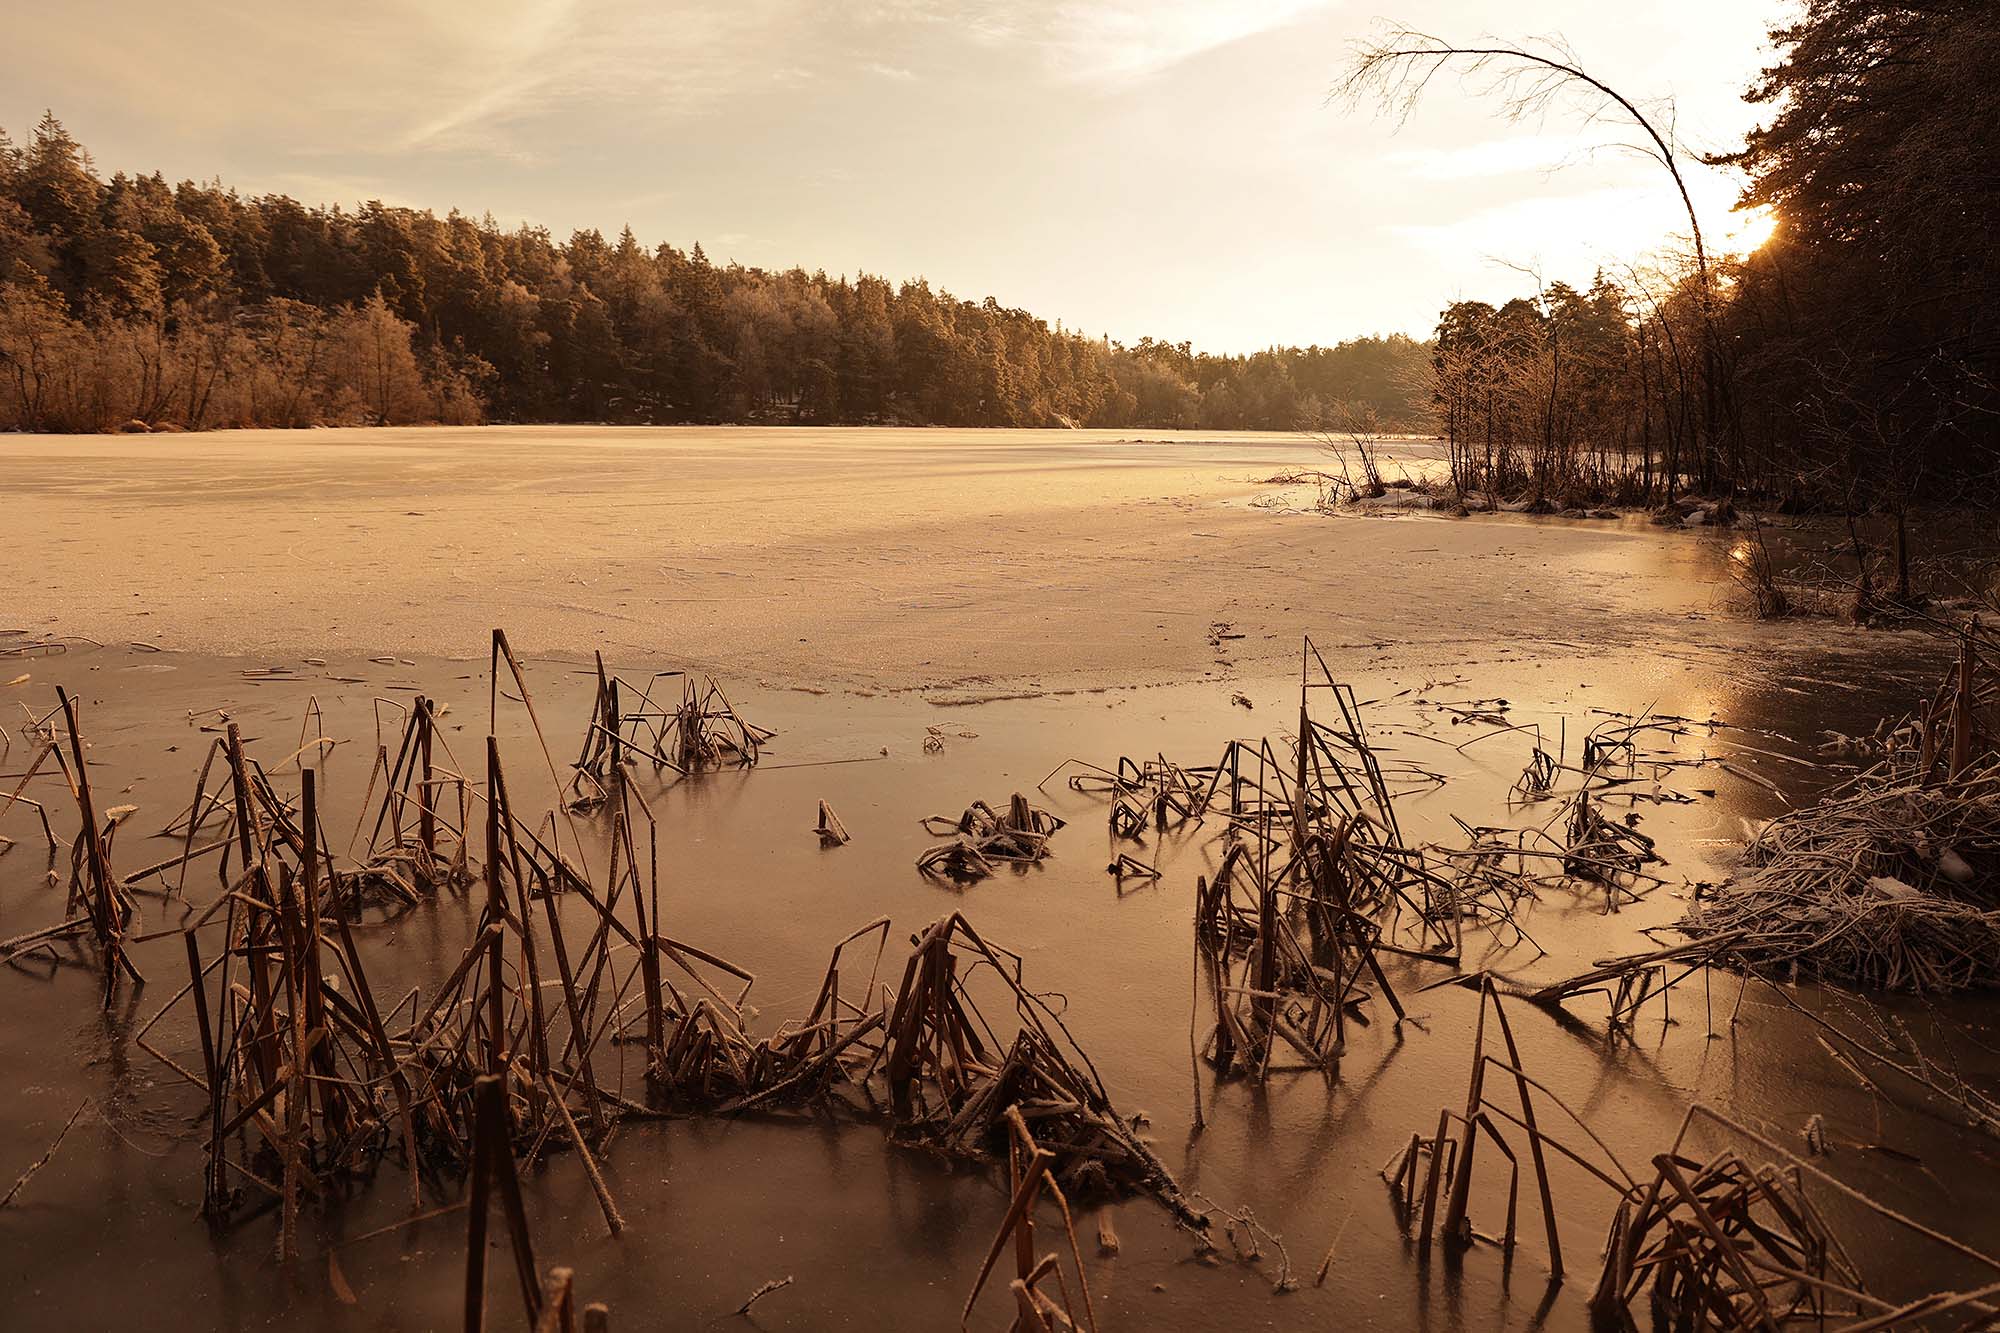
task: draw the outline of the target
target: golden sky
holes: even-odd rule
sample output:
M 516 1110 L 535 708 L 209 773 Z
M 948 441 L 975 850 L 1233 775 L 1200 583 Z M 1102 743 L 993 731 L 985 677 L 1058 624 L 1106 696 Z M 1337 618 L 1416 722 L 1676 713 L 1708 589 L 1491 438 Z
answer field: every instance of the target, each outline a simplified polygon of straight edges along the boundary
M 1455 40 L 1562 33 L 1600 76 L 1638 96 L 1675 98 L 1679 136 L 1696 150 L 1729 147 L 1755 116 L 1739 95 L 1769 56 L 1763 33 L 1788 14 L 1787 0 L 1558 0 L 1502 6 L 1470 0 L 1226 3 L 1222 0 L 741 0 L 711 5 L 615 0 L 349 0 L 344 4 L 0 0 L 0 17 L 20 53 L 0 87 L 0 123 L 20 139 L 47 106 L 94 152 L 101 170 L 153 169 L 326 203 L 371 198 L 569 230 L 630 224 L 644 242 L 702 243 L 716 260 L 914 277 L 1129 341 L 1147 333 L 1225 352 L 1395 330 L 1426 333 L 1446 300 L 1513 295 L 1525 280 L 1509 263 L 1580 283 L 1686 229 L 1664 174 L 1566 117 L 1518 125 L 1457 80 L 1441 80 L 1407 124 L 1327 102 L 1351 47 L 1379 13 Z M 1695 168 L 1696 199 L 1712 232 L 1727 233 L 1737 185 L 1718 171 Z

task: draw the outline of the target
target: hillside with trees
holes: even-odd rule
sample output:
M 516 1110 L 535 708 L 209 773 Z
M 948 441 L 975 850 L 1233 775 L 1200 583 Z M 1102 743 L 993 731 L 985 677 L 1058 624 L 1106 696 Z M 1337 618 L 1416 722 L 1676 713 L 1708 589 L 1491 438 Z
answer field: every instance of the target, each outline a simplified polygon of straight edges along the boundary
M 1147 338 L 1132 347 L 1062 329 L 1021 310 L 958 299 L 925 283 L 715 265 L 700 248 L 644 247 L 628 228 L 611 241 L 592 229 L 558 242 L 545 231 L 368 202 L 351 211 L 152 176 L 99 177 L 85 151 L 50 114 L 18 148 L 0 134 L 0 430 L 95 431 L 134 422 L 188 428 L 425 422 L 796 423 L 1292 430 L 1355 413 L 1401 429 L 1428 427 L 1427 347 L 1402 335 L 1222 357 Z

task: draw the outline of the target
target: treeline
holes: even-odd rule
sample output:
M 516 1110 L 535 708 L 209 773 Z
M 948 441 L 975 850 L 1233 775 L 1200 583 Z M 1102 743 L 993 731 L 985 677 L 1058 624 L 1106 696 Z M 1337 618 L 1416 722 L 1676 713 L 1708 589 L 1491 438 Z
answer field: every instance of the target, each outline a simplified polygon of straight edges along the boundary
M 714 265 L 700 249 L 643 248 L 628 228 L 614 240 L 583 230 L 560 242 L 538 227 L 504 231 L 490 221 L 368 203 L 352 211 L 150 176 L 99 177 L 86 154 L 51 114 L 19 148 L 0 135 L 0 429 L 98 430 L 132 421 L 189 428 L 430 421 L 739 422 L 1292 429 L 1356 412 L 1405 429 L 1427 424 L 1426 346 L 1400 336 L 1223 358 L 1148 339 L 1129 347 L 1064 330 L 994 301 L 964 302 L 925 283 Z
M 1990 78 L 1991 52 L 2000 48 L 2000 8 L 1967 0 L 1908 6 L 1872 0 L 1808 0 L 1800 21 L 1773 34 L 1781 56 L 1749 95 L 1773 115 L 1728 161 L 1748 171 L 1747 203 L 1768 208 L 1778 221 L 1772 239 L 1746 258 L 1700 262 L 1690 253 L 1650 271 L 1599 276 L 1586 292 L 1558 282 L 1502 306 L 1457 302 L 1443 312 L 1433 344 L 1433 399 L 1451 444 L 1453 480 L 1464 489 L 1522 493 L 1552 506 L 1609 498 L 1658 504 L 1689 488 L 1711 494 L 1745 492 L 1787 506 L 1894 515 L 1900 531 L 1913 502 L 2000 499 L 2000 171 L 2000 82 Z

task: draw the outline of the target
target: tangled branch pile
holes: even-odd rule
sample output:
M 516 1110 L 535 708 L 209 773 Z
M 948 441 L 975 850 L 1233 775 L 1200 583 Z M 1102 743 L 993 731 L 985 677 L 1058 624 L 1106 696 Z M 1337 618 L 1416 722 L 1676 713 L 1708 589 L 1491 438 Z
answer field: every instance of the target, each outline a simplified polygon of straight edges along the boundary
M 1849 985 L 1934 992 L 2000 984 L 2000 754 L 1982 717 L 1997 693 L 1968 634 L 1958 664 L 1935 698 L 1876 743 L 1878 762 L 1816 806 L 1772 821 L 1745 852 L 1753 871 L 1689 913 L 1682 926 L 1699 941 L 1734 933 L 1726 957 L 1752 970 L 1806 973 Z
M 1726 1150 L 1706 1162 L 1667 1152 L 1655 1157 L 1657 1176 L 1647 1189 L 1627 1192 L 1613 1221 L 1606 1262 L 1592 1305 L 1606 1322 L 1636 1328 L 1629 1309 L 1649 1281 L 1654 1319 L 1664 1327 L 1693 1318 L 1701 1328 L 1758 1329 L 1789 1326 L 1824 1327 L 1828 1318 L 1848 1314 L 1846 1295 L 1864 1287 L 1861 1274 L 1794 1175 L 1773 1164 L 1757 1166 Z

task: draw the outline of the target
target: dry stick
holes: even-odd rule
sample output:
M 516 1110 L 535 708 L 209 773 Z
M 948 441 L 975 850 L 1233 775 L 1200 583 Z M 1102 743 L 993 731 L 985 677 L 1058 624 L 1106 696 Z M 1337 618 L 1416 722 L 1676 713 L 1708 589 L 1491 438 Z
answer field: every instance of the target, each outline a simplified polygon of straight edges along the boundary
M 492 1169 L 489 1164 L 490 1147 L 486 1132 L 486 1084 L 497 1086 L 497 1080 L 487 1075 L 476 1088 L 477 1124 L 474 1135 L 474 1154 L 469 1184 L 468 1204 L 467 1263 L 464 1293 L 464 1333 L 484 1333 L 485 1273 Z
M 1994 1104 L 1963 1083 L 1955 1090 L 1938 1083 L 1916 1066 L 1902 1064 L 1882 1052 L 1875 1050 L 1803 1006 L 1768 979 L 1754 975 L 1750 978 L 1762 983 L 1796 1012 L 1842 1042 L 1851 1050 L 1914 1082 L 1957 1106 L 1989 1132 L 2000 1128 L 2000 1116 L 1992 1108 Z M 1747 983 L 1738 993 L 1739 1006 L 1748 989 Z M 1977 1097 L 1983 1105 L 1975 1105 L 1968 1099 Z
M 1678 1153 L 1680 1143 L 1697 1114 L 1732 1132 L 1739 1134 L 1786 1161 L 1795 1169 L 1810 1175 L 1851 1200 L 1964 1257 L 1975 1261 L 1992 1271 L 2000 1272 L 2000 1259 L 1923 1224 L 1887 1207 L 1808 1162 L 1740 1122 L 1698 1101 L 1689 1107 L 1672 1151 Z
M 1016 1235 L 1023 1219 L 1031 1209 L 1047 1164 L 1055 1159 L 1053 1154 L 1037 1146 L 1022 1170 L 1008 1207 L 962 1312 L 961 1326 L 968 1322 L 971 1311 L 1010 1235 Z
M 765 1296 L 791 1285 L 796 1280 L 792 1274 L 782 1278 L 767 1281 L 758 1287 L 732 1314 L 739 1316 L 748 1315 L 755 1303 Z
M 580 867 L 586 877 L 590 874 L 588 860 L 581 837 L 566 805 L 560 798 L 562 788 L 545 735 L 540 725 L 523 672 L 513 653 L 503 630 L 497 627 L 493 631 L 493 649 L 489 668 L 494 696 L 489 717 L 489 731 L 497 726 L 498 665 L 503 656 L 521 693 L 521 699 L 528 714 L 546 765 L 551 782 L 558 795 L 558 809 L 564 821 L 569 824 Z M 560 857 L 559 840 L 551 823 L 551 837 L 559 861 Z
M 1198 876 L 1196 919 L 1193 950 L 1193 972 L 1191 978 L 1188 1042 L 1191 1072 L 1191 1091 L 1194 1112 L 1193 1131 L 1198 1135 L 1206 1130 L 1202 1104 L 1196 1030 L 1200 999 L 1200 977 L 1201 955 L 1200 923 L 1202 887 Z
M 41 1157 L 21 1174 L 4 1196 L 0 1196 L 0 1209 L 4 1209 L 36 1173 L 52 1159 L 72 1126 L 85 1109 L 91 1104 L 87 1096 L 72 1113 L 50 1146 Z
M 226 1194 L 222 1168 L 222 1076 L 213 1041 L 201 960 L 195 930 L 191 926 L 184 935 L 199 1034 L 201 1039 L 210 1105 L 209 1167 L 204 1187 L 204 1212 L 212 1214 L 219 1209 Z M 229 943 L 225 940 L 225 957 Z
M 534 1333 L 573 1333 L 574 1269 L 556 1265 L 550 1269 L 549 1278 L 541 1289 L 541 1307 L 539 1316 L 533 1323 Z
M 70 932 L 76 931 L 93 923 L 93 917 L 86 915 L 71 918 L 57 924 L 32 931 L 0 942 L 0 962 L 9 961 L 18 954 L 27 952 L 34 946 Z
M 271 1092 L 284 1088 L 286 1122 L 284 1131 L 281 1217 L 278 1256 L 282 1263 L 298 1258 L 296 1231 L 301 1177 L 304 1173 L 302 1138 L 305 1112 L 304 1057 L 305 1038 L 303 1010 L 295 993 L 287 999 L 292 1019 L 292 1046 L 283 1083 L 273 1082 Z M 292 991 L 293 966 L 286 967 L 287 990 Z
M 503 935 L 507 913 L 500 882 L 500 799 L 498 795 L 498 752 L 496 739 L 490 732 L 487 738 L 488 779 L 485 876 L 487 892 L 486 919 L 492 928 L 489 945 L 487 989 L 488 1027 L 487 1073 L 498 1076 L 506 1067 L 506 1032 L 503 963 Z
M 549 1067 L 544 1018 L 541 1001 L 541 987 L 527 877 L 523 874 L 518 842 L 513 835 L 512 820 L 507 824 L 509 863 L 516 889 L 519 932 L 521 937 L 521 970 L 524 976 L 528 1013 L 531 1063 L 546 1072 Z M 510 811 L 512 807 L 502 772 L 496 762 L 493 769 L 494 780 L 502 805 Z
M 460 1200 L 432 1209 L 339 1241 L 333 1248 L 342 1249 L 431 1220 L 454 1213 L 468 1206 L 468 1199 Z
M 230 839 L 225 838 L 209 845 L 184 852 L 127 874 L 121 879 L 124 885 L 131 887 L 148 876 L 189 862 L 230 846 Z
M 839 818 L 823 798 L 818 801 L 818 812 L 816 830 L 824 846 L 843 845 L 851 840 L 850 836 Z
M 1934 1293 L 1855 1324 L 1844 1326 L 1839 1333 L 1872 1333 L 1876 1330 L 1900 1327 L 1909 1320 L 1966 1304 L 1978 1304 L 2000 1294 L 2000 1282 L 1970 1291 L 1950 1294 Z M 1977 1321 L 1968 1328 L 1992 1327 L 1990 1314 L 1986 1321 Z
M 557 914 L 556 895 L 553 884 L 545 884 L 543 899 L 565 1004 L 571 1027 L 571 1046 L 575 1045 L 588 1028 L 579 1006 L 565 939 Z M 590 1114 L 594 1125 L 601 1127 L 601 1095 L 597 1086 L 591 1061 L 587 1057 L 578 1060 L 578 1066 L 590 1105 Z
M 268 866 L 263 853 L 264 845 L 251 803 L 239 725 L 233 721 L 227 724 L 225 752 L 230 772 L 238 844 L 247 883 L 251 886 L 251 910 L 244 921 L 245 947 L 250 976 L 250 1008 L 255 1027 L 250 1062 L 262 1086 L 269 1087 L 279 1074 L 279 1044 L 268 974 L 268 951 L 260 942 L 271 900 Z M 233 942 L 237 935 L 232 925 L 229 935 Z M 231 994 L 225 984 L 224 995 Z
M 57 749 L 53 740 L 44 742 L 8 799 L 7 807 L 0 808 L 0 813 L 18 803 L 27 804 L 36 809 L 41 818 L 42 826 L 52 854 L 57 850 L 58 842 L 49 825 L 46 813 L 41 804 L 25 798 L 22 794 L 28 784 L 38 773 L 43 763 Z
M 1947 777 L 1955 781 L 1971 760 L 1973 721 L 1973 637 L 1968 633 L 1962 643 L 1951 715 L 1951 750 Z
M 401 820 L 402 808 L 399 795 L 407 786 L 406 766 L 414 749 L 418 715 L 412 711 L 405 726 L 395 762 L 389 766 L 386 757 L 386 747 L 377 746 L 385 775 L 384 800 L 378 811 L 369 846 L 371 853 L 379 846 L 384 823 L 391 823 L 391 831 L 397 844 L 403 840 Z M 365 820 L 367 805 L 364 797 L 363 816 Z M 370 792 L 373 786 L 373 775 L 371 771 Z
M 1052 1174 L 1045 1174 L 1045 1184 L 1062 1214 L 1073 1265 L 1078 1276 L 1081 1293 L 1085 1306 L 1086 1321 L 1091 1333 L 1098 1333 L 1087 1273 L 1081 1254 L 1071 1210 L 1066 1197 Z M 1017 1107 L 1009 1107 L 1007 1113 L 1021 1133 L 1026 1134 L 1026 1127 Z M 1060 1268 L 1056 1275 L 1061 1282 Z
M 378 745 L 360 807 L 360 812 L 346 848 L 347 856 L 352 857 L 362 827 L 366 821 L 366 815 L 370 806 L 375 783 L 378 773 L 388 782 L 388 760 L 386 746 Z
M 621 798 L 628 794 L 634 795 L 648 820 L 649 864 L 650 877 L 648 896 L 650 927 L 649 943 L 642 953 L 642 978 L 646 988 L 644 992 L 648 1018 L 648 1062 L 662 1050 L 664 1039 L 664 1024 L 660 983 L 658 950 L 651 943 L 652 938 L 663 934 L 661 925 L 658 823 L 645 797 L 633 791 L 621 775 L 619 786 Z M 887 920 L 883 919 L 883 941 L 878 945 L 877 966 L 887 941 Z
M 418 744 L 422 773 L 419 789 L 419 840 L 426 854 L 425 875 L 431 875 L 436 849 L 436 816 L 433 808 L 435 781 L 432 736 L 434 721 L 433 705 L 429 699 L 420 697 L 416 704 L 419 729 Z
M 584 1138 L 578 1129 L 565 1100 L 564 1092 L 551 1074 L 544 1073 L 544 1079 L 553 1094 L 553 1103 L 580 1157 L 586 1174 L 612 1235 L 619 1235 L 625 1224 Z
M 297 1233 L 298 1193 L 305 1171 L 303 1139 L 310 1110 L 306 1063 L 313 1045 L 308 1026 L 319 1027 L 312 987 L 318 975 L 318 925 L 310 881 L 317 871 L 317 834 L 316 771 L 301 769 L 302 807 L 306 839 L 301 858 L 301 876 L 295 878 L 280 864 L 280 931 L 286 947 L 285 979 L 292 1032 L 292 1044 L 286 1081 L 286 1136 L 279 1252 L 281 1262 L 298 1258 Z M 329 1054 L 323 1045 L 316 1048 L 325 1058 L 321 1073 L 330 1077 L 334 1072 Z M 325 1122 L 329 1108 L 323 1099 L 321 1113 Z
M 120 947 L 121 927 L 112 898 L 110 865 L 97 822 L 79 733 L 75 700 L 59 685 L 57 690 L 75 763 L 75 792 L 83 818 L 89 876 L 94 893 L 93 913 L 96 917 L 100 942 L 106 951 L 105 1006 L 110 1007 L 118 969 L 122 968 L 136 981 L 142 980 Z
M 1464 1234 L 1474 1158 L 1475 1120 L 1483 1100 L 1484 1051 L 1483 1046 L 1488 994 L 1491 988 L 1489 983 L 1482 987 L 1473 1043 L 1474 1055 L 1467 1093 L 1464 1120 L 1465 1129 L 1454 1171 L 1444 1222 L 1447 1238 L 1455 1240 Z
M 377 1057 L 389 1071 L 392 1089 L 397 1099 L 406 1159 L 411 1183 L 411 1203 L 413 1214 L 422 1209 L 420 1165 L 415 1130 L 415 1114 L 411 1104 L 409 1083 L 405 1072 L 394 1056 L 371 988 L 366 982 L 361 969 L 360 959 L 344 914 L 336 909 L 335 920 L 340 933 L 343 953 L 354 981 L 366 1027 L 375 1048 Z
M 162 1006 L 132 1034 L 131 1039 L 136 1046 L 159 1059 L 171 1069 L 207 1095 L 211 1089 L 207 1080 L 190 1072 L 146 1040 L 147 1035 L 161 1019 L 193 990 L 192 980 Z M 164 938 L 169 935 L 184 934 L 181 930 L 160 931 L 157 938 Z
M 529 1320 L 536 1320 L 541 1312 L 541 1292 L 507 1130 L 506 1096 L 501 1076 L 488 1074 L 475 1079 L 473 1093 L 475 1108 L 474 1154 L 469 1193 L 465 1326 L 467 1333 L 482 1333 L 484 1322 L 485 1255 L 488 1212 L 496 1185 L 511 1238 L 513 1255 Z
M 1516 1075 L 1518 1093 L 1522 1103 L 1524 1124 L 1530 1139 L 1531 1162 L 1534 1166 L 1549 1247 L 1552 1281 L 1561 1282 L 1564 1272 L 1557 1223 L 1542 1145 L 1542 1135 L 1537 1127 L 1530 1091 L 1530 1081 L 1522 1070 L 1520 1054 L 1498 994 L 1488 984 L 1487 989 L 1492 998 L 1495 1012 L 1509 1055 L 1509 1061 Z
M 1448 1109 L 1441 1109 L 1437 1133 L 1432 1142 L 1424 1195 L 1420 1229 L 1418 1239 L 1418 1253 L 1420 1258 L 1429 1254 L 1432 1241 L 1432 1228 L 1443 1163 L 1443 1157 L 1449 1129 L 1450 1113 Z
M 1017 1183 L 1031 1186 L 1027 1211 L 1018 1222 L 1014 1230 L 1017 1270 L 1017 1277 L 1026 1281 L 1035 1267 L 1035 1244 L 1032 1211 L 1045 1171 L 1023 1172 L 1023 1137 L 1029 1151 L 1038 1153 L 1031 1138 L 1024 1130 L 1009 1143 L 1009 1161 L 1010 1171 Z M 1038 1154 L 1034 1160 L 1041 1166 Z M 1019 1120 L 1018 1113 L 1011 1119 Z
M 188 822 L 183 846 L 184 852 L 192 852 L 199 829 L 211 814 L 219 810 L 227 814 L 227 808 L 218 796 L 211 796 L 207 790 L 208 775 L 223 744 L 221 738 L 215 738 L 207 748 L 201 768 L 198 773 L 195 795 L 185 816 Z M 229 829 L 226 824 L 221 837 L 225 844 L 218 866 L 218 880 L 224 885 L 228 885 L 228 853 Z M 184 861 L 174 890 L 185 898 L 188 869 L 191 860 Z M 171 833 L 174 825 L 170 823 L 163 832 Z
M 239 724 L 232 721 L 228 725 L 226 735 L 226 754 L 230 772 L 241 858 L 246 870 L 251 866 L 252 860 L 254 830 L 248 793 Z
M 1748 1270 L 1741 1252 L 1722 1231 L 1720 1225 L 1688 1183 L 1671 1155 L 1663 1153 L 1655 1157 L 1655 1165 L 1662 1177 L 1684 1204 L 1714 1245 L 1723 1264 L 1731 1269 L 1741 1289 L 1751 1300 L 1757 1316 L 1754 1327 L 1775 1327 L 1763 1288 Z
M 1352 1215 L 1351 1206 L 1340 1223 L 1317 1271 L 1314 1283 L 1315 1287 L 1323 1286 L 1336 1255 L 1341 1238 Z

